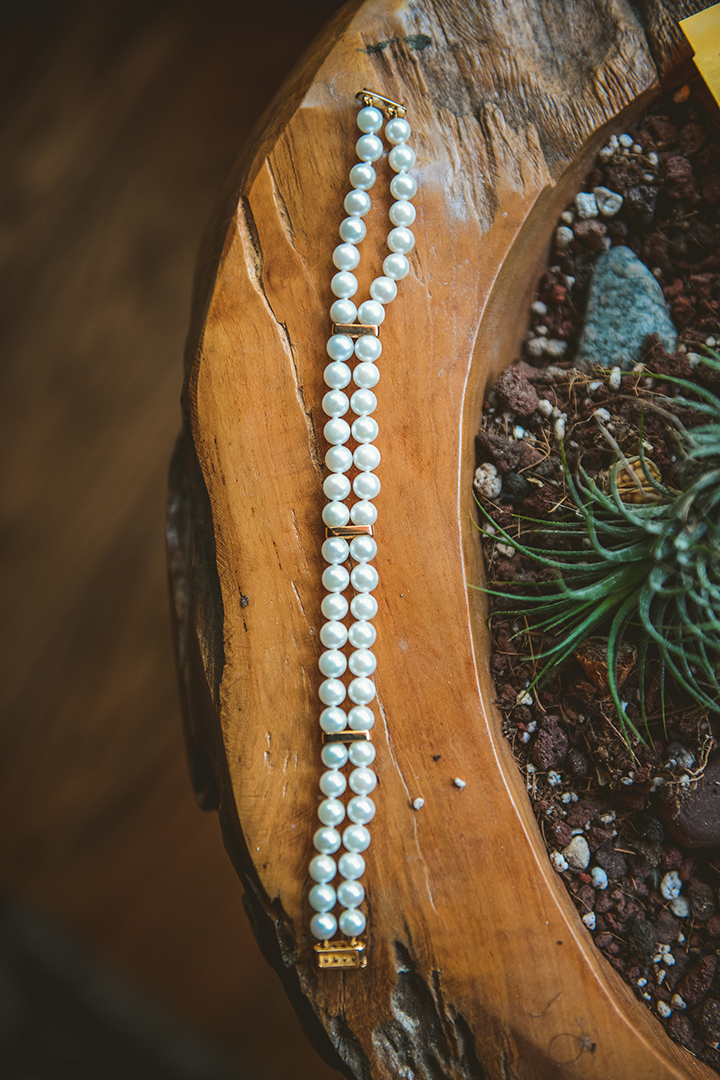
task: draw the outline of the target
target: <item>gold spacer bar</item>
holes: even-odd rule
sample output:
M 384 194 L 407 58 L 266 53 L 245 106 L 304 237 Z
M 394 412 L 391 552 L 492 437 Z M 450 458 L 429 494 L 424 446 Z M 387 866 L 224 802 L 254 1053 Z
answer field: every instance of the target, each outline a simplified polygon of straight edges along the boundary
M 405 117 L 406 113 L 405 106 L 386 97 L 368 88 L 364 88 L 356 94 L 356 99 L 365 106 L 374 106 L 386 112 L 388 118 Z
M 328 527 L 325 529 L 326 538 L 335 537 L 350 539 L 356 536 L 366 535 L 373 536 L 373 527 L 368 525 L 344 525 L 346 526 Z
M 363 953 L 366 947 L 364 943 L 358 939 L 353 938 L 346 941 L 328 941 L 317 943 L 314 947 L 318 957 L 318 966 L 323 969 L 364 969 L 367 965 L 367 958 Z
M 333 323 L 333 334 L 343 334 L 355 339 L 367 335 L 379 336 L 379 327 L 374 325 L 360 324 L 337 324 Z
M 340 732 L 330 733 L 323 732 L 322 737 L 323 746 L 336 743 L 355 743 L 365 741 L 370 741 L 370 735 L 368 731 L 359 731 L 345 730 Z

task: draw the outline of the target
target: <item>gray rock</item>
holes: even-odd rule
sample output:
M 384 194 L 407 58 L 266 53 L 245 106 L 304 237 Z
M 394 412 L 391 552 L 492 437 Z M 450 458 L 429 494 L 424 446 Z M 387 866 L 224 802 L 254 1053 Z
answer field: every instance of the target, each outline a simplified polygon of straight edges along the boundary
M 670 317 L 661 288 L 649 270 L 628 247 L 616 246 L 600 255 L 597 261 L 591 283 L 584 325 L 575 362 L 576 367 L 583 368 L 596 364 L 608 368 L 618 365 L 627 370 L 643 358 L 645 338 L 650 334 L 657 333 L 666 349 L 671 352 L 675 349 L 677 333 Z

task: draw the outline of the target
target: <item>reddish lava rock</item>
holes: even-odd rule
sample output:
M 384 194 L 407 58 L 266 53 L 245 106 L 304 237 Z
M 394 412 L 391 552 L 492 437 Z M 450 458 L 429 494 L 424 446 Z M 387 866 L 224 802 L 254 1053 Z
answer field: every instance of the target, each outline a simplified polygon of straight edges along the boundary
M 663 811 L 664 819 L 675 839 L 686 847 L 695 848 L 707 848 L 720 846 L 720 754 L 711 756 L 700 783 L 685 799 L 679 808 L 673 814 L 674 807 L 670 806 Z
M 560 725 L 560 718 L 555 715 L 545 715 L 533 749 L 533 760 L 536 766 L 544 771 L 557 768 L 565 757 L 567 753 L 569 742 L 567 734 Z
M 539 403 L 539 398 L 535 390 L 523 372 L 514 366 L 505 369 L 499 377 L 495 385 L 495 389 L 503 401 L 520 416 L 529 416 L 536 410 Z
M 696 878 L 691 878 L 689 882 L 689 891 L 692 914 L 696 922 L 705 922 L 715 913 L 715 902 L 712 888 L 707 883 Z
M 678 991 L 687 1004 L 691 1006 L 699 1004 L 705 997 L 709 991 L 716 971 L 717 961 L 714 955 L 709 955 L 704 957 L 685 974 L 678 984 Z

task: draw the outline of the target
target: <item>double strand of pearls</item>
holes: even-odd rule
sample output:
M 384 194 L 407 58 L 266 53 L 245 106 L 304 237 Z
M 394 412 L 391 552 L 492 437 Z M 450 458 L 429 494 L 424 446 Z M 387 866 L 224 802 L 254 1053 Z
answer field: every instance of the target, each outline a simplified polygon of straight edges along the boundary
M 351 190 L 343 201 L 347 215 L 339 227 L 341 242 L 334 250 L 331 289 L 336 298 L 329 311 L 333 324 L 370 328 L 358 336 L 335 331 L 326 344 L 330 362 L 323 375 L 328 388 L 321 404 L 328 419 L 323 431 L 330 448 L 324 457 L 329 473 L 322 486 L 328 500 L 321 515 L 328 534 L 321 550 L 327 566 L 321 578 L 327 592 L 320 607 L 325 621 L 319 634 L 324 650 L 318 663 L 323 679 L 318 692 L 321 703 L 320 727 L 326 736 L 347 731 L 370 733 L 376 719 L 370 706 L 374 698 L 376 658 L 371 648 L 377 637 L 372 621 L 379 607 L 372 594 L 378 583 L 378 572 L 371 563 L 378 549 L 371 530 L 378 516 L 374 501 L 382 486 L 375 472 L 382 458 L 375 444 L 379 428 L 372 416 L 378 402 L 373 391 L 381 376 L 376 363 L 383 349 L 376 329 L 385 321 L 385 308 L 397 295 L 397 282 L 407 275 L 414 238 L 409 228 L 416 216 L 411 201 L 418 185 L 408 171 L 415 163 L 415 152 L 406 144 L 412 130 L 406 120 L 393 115 L 384 128 L 390 146 L 389 163 L 395 174 L 389 187 L 394 200 L 388 215 L 393 226 L 386 240 L 391 253 L 383 261 L 383 274 L 372 281 L 369 299 L 356 306 L 352 299 L 359 286 L 353 271 L 361 260 L 358 246 L 367 234 L 363 218 L 371 208 L 369 192 L 377 178 L 373 165 L 385 151 L 379 133 L 384 121 L 380 109 L 366 103 L 356 118 L 361 135 L 356 144 L 359 162 L 350 169 Z M 320 778 L 321 802 L 317 811 L 321 825 L 313 836 L 316 853 L 308 868 L 315 885 L 310 889 L 311 933 L 326 943 L 338 930 L 352 940 L 364 931 L 367 919 L 360 907 L 366 894 L 360 879 L 365 871 L 364 853 L 370 844 L 368 825 L 376 814 L 371 794 L 376 786 L 375 747 L 368 741 L 327 742 L 320 755 L 326 770 Z M 332 533 L 350 523 L 359 528 L 349 541 Z M 352 381 L 356 388 L 349 399 L 344 390 Z M 351 485 L 347 472 L 354 466 L 358 471 Z M 347 714 L 341 707 L 347 696 L 352 704 Z M 348 786 L 352 794 L 346 805 L 341 800 Z M 349 778 L 341 771 L 348 762 L 352 767 Z M 349 610 L 353 620 L 348 628 L 343 621 Z M 351 677 L 347 688 L 342 679 L 348 668 Z M 355 418 L 350 424 L 344 418 L 350 409 Z M 345 593 L 350 585 L 354 594 L 349 603 Z M 348 363 L 354 355 L 357 361 L 352 372 Z M 341 833 L 339 829 L 347 815 L 349 822 Z M 351 489 L 357 500 L 348 506 Z M 346 444 L 352 439 L 356 444 L 353 451 Z M 338 917 L 332 911 L 338 904 L 341 910 Z M 339 871 L 340 885 L 332 885 Z M 351 560 L 351 572 L 343 565 Z M 349 657 L 341 650 L 349 645 Z

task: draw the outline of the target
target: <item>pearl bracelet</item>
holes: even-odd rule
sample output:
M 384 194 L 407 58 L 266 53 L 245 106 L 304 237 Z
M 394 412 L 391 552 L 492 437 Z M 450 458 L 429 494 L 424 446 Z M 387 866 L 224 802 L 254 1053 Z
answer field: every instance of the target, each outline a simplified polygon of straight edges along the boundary
M 372 416 L 378 402 L 373 391 L 381 376 L 376 363 L 383 351 L 378 331 L 385 318 L 385 307 L 397 296 L 397 282 L 409 273 L 408 255 L 415 243 L 410 227 L 416 216 L 411 201 L 418 185 L 408 172 L 415 163 L 415 152 L 406 144 L 411 132 L 403 106 L 365 88 L 356 97 L 362 105 L 356 121 L 362 134 L 355 145 L 359 161 L 350 171 L 351 190 L 343 200 L 347 216 L 339 227 L 341 242 L 334 250 L 331 289 L 336 298 L 329 310 L 334 332 L 327 342 L 328 363 L 323 378 L 329 389 L 321 404 L 328 419 L 323 432 L 330 447 L 324 458 L 329 473 L 322 486 L 328 501 L 321 516 L 327 532 L 321 551 L 327 565 L 321 577 L 326 593 L 320 607 L 325 621 L 319 634 L 324 650 L 318 664 L 324 679 L 320 686 L 323 774 L 320 780 L 321 802 L 317 811 L 321 825 L 314 834 L 315 855 L 308 870 L 314 883 L 308 901 L 315 912 L 310 923 L 320 968 L 366 967 L 365 944 L 360 939 L 368 921 L 363 911 L 365 860 L 363 855 L 370 843 L 369 825 L 376 812 L 371 795 L 378 781 L 371 767 L 376 753 L 369 736 L 376 719 L 370 706 L 375 696 L 375 627 L 371 624 L 379 606 L 372 594 L 378 583 L 378 572 L 371 563 L 378 549 L 372 532 L 378 514 L 373 502 L 382 486 L 374 471 L 382 460 L 375 443 L 379 428 Z M 383 109 L 388 116 L 384 134 L 392 147 L 388 156 L 392 171 L 390 220 L 393 226 L 386 240 L 391 253 L 383 261 L 383 275 L 372 280 L 369 299 L 356 306 L 352 299 L 359 285 L 353 271 L 361 261 L 358 246 L 367 234 L 363 218 L 372 206 L 368 192 L 377 178 L 372 164 L 385 152 L 379 132 L 383 124 Z M 351 381 L 358 387 L 349 398 L 344 391 Z M 345 805 L 341 799 L 349 785 L 351 796 Z M 347 627 L 343 621 L 349 610 L 354 621 Z M 347 713 L 341 706 L 348 696 L 352 705 Z M 341 680 L 348 668 L 351 676 L 348 686 Z M 349 778 L 341 771 L 348 762 L 352 767 Z M 354 593 L 349 603 L 344 594 L 350 585 Z M 350 425 L 344 418 L 349 409 L 355 418 Z M 351 483 L 347 473 L 353 467 L 358 471 Z M 350 507 L 346 501 L 352 491 L 357 498 Z M 358 360 L 351 372 L 348 362 L 353 356 Z M 332 938 L 338 927 L 345 940 Z M 339 827 L 346 817 L 350 820 L 341 833 Z M 356 444 L 353 451 L 346 444 L 352 439 Z M 341 910 L 338 917 L 332 911 L 338 904 Z M 333 886 L 338 871 L 342 882 Z M 349 657 L 341 650 L 350 645 Z

